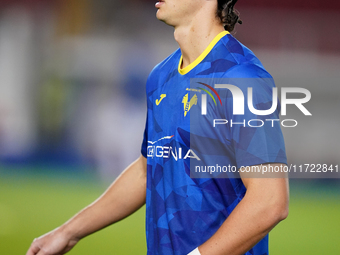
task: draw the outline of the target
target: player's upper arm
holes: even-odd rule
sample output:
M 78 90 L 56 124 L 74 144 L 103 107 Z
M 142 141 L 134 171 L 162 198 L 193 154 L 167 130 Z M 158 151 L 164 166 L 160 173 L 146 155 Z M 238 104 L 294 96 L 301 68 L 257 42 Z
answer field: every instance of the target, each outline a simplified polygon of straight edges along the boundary
M 140 160 L 142 164 L 143 165 L 144 165 L 146 171 L 147 165 L 147 158 L 142 154 L 141 153 Z
M 262 174 L 253 175 L 255 174 L 250 175 L 246 173 L 241 173 L 241 177 L 244 184 L 247 190 L 246 195 L 252 201 L 263 207 L 268 209 L 277 220 L 278 221 L 285 219 L 288 215 L 289 195 L 289 185 L 287 175 L 284 173 L 278 173 L 277 175 L 273 175 L 267 176 Z M 277 169 L 281 169 L 286 165 L 278 163 L 270 163 L 257 166 L 260 170 L 264 167 L 277 167 Z

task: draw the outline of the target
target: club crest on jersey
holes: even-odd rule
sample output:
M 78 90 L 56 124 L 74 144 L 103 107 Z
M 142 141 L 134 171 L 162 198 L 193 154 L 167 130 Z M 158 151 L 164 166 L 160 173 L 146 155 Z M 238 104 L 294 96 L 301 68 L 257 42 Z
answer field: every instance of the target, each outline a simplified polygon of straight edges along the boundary
M 197 95 L 195 94 L 190 100 L 189 102 L 188 97 L 188 93 L 183 97 L 182 101 L 184 108 L 184 115 L 185 117 L 190 110 L 193 105 L 197 105 Z

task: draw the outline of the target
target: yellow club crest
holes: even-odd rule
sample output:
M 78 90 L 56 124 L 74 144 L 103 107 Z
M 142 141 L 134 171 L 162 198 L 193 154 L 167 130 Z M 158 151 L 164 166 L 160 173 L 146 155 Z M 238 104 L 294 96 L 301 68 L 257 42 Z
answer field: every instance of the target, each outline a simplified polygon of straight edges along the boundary
M 182 101 L 184 108 L 184 115 L 185 117 L 190 110 L 192 106 L 197 104 L 197 95 L 195 94 L 190 100 L 189 102 L 188 99 L 188 93 L 183 97 Z

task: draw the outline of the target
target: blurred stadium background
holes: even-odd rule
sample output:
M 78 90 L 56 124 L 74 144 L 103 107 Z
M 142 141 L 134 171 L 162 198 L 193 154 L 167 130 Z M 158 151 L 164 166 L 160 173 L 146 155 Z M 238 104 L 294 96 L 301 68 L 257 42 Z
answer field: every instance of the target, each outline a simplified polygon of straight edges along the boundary
M 133 160 L 139 155 L 145 118 L 145 84 L 148 74 L 153 67 L 178 47 L 173 38 L 173 30 L 155 19 L 154 1 L 90 0 L 0 0 L 0 254 L 24 254 L 34 238 L 56 227 L 100 195 L 111 181 Z M 296 164 L 313 163 L 340 164 L 340 139 L 338 134 L 340 101 L 340 34 L 338 28 L 340 21 L 340 2 L 335 0 L 322 1 L 308 0 L 241 0 L 237 6 L 244 24 L 237 27 L 236 37 L 255 52 L 275 79 L 278 87 L 302 87 L 311 91 L 313 99 L 305 105 L 314 116 L 305 116 L 294 107 L 288 108 L 288 117 L 297 119 L 299 123 L 296 128 L 283 128 L 289 163 Z M 289 218 L 273 230 L 270 239 L 271 254 L 340 254 L 339 238 L 340 220 L 340 179 L 298 179 L 291 181 L 291 202 Z M 87 238 L 69 254 L 145 254 L 144 215 L 143 208 L 128 219 Z

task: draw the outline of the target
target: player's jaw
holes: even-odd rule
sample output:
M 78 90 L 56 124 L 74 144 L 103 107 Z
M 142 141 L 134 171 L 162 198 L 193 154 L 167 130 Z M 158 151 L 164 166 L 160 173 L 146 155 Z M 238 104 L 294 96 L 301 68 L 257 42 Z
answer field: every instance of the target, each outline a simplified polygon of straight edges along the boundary
M 156 15 L 157 19 L 166 23 L 167 23 L 166 20 L 167 20 L 166 16 L 169 16 L 169 10 L 171 13 L 171 9 L 170 11 L 168 7 L 167 9 L 167 4 L 165 0 L 158 0 L 158 2 L 156 2 L 155 7 L 158 9 Z
M 158 2 L 154 6 L 158 9 L 156 15 L 159 20 L 164 22 L 169 25 L 174 27 L 178 26 L 182 24 L 188 24 L 198 10 L 202 8 L 202 4 L 206 0 L 157 0 Z

